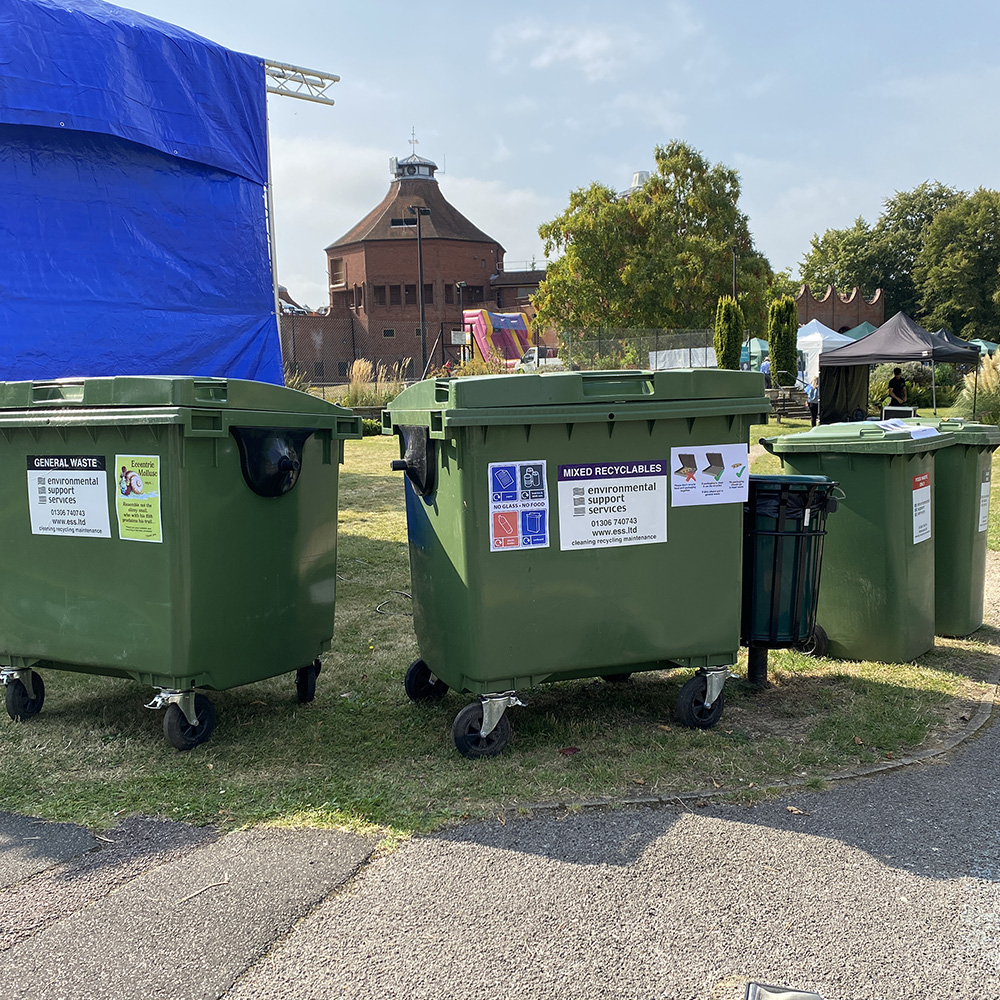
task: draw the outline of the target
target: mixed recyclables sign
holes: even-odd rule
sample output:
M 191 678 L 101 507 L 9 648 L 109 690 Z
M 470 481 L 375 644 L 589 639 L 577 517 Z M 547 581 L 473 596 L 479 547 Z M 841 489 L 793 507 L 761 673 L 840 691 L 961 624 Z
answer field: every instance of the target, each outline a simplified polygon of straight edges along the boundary
M 667 542 L 668 508 L 747 502 L 748 496 L 749 462 L 746 444 L 672 448 L 669 459 L 658 457 L 632 461 L 579 463 L 556 466 L 555 516 L 557 520 L 560 550 L 594 549 Z M 501 552 L 550 546 L 552 511 L 545 460 L 490 463 L 488 468 L 490 539 L 490 551 Z
M 28 455 L 27 460 L 27 496 L 32 534 L 40 535 L 112 538 L 107 460 L 104 455 Z M 114 459 L 111 478 L 116 480 L 115 507 L 118 537 L 123 540 L 154 542 L 162 542 L 162 524 L 160 504 L 160 456 L 117 454 Z

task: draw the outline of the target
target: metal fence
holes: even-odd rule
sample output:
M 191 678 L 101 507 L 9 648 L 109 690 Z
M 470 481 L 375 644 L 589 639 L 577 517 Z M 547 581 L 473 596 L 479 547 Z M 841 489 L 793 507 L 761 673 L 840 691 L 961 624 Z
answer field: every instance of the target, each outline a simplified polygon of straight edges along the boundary
M 419 325 L 412 324 L 370 331 L 352 317 L 285 314 L 281 317 L 281 343 L 286 372 L 306 379 L 315 386 L 347 384 L 351 368 L 355 360 L 368 360 L 377 369 L 381 366 L 407 380 L 420 379 L 424 371 L 441 370 L 449 361 L 454 368 L 462 361 L 461 331 L 456 324 L 441 323 L 429 324 L 423 337 Z M 712 330 L 634 330 L 601 328 L 562 332 L 558 337 L 557 355 L 566 367 L 582 369 L 658 369 L 688 367 L 715 367 Z M 552 334 L 544 335 L 536 328 L 531 334 L 531 346 L 553 343 Z
M 562 333 L 560 337 L 559 354 L 567 365 L 584 369 L 615 369 L 628 368 L 651 369 L 716 367 L 713 332 L 709 329 L 689 330 L 666 330 L 592 329 Z

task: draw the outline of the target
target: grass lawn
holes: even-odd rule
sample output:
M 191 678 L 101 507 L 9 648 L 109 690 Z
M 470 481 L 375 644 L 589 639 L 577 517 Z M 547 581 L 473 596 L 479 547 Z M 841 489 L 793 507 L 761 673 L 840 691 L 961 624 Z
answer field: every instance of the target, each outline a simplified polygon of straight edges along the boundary
M 688 730 L 674 720 L 674 703 L 689 672 L 636 674 L 630 682 L 568 681 L 520 693 L 529 706 L 510 710 L 515 735 L 502 757 L 469 762 L 455 752 L 450 732 L 453 715 L 472 698 L 452 692 L 438 705 L 413 705 L 402 691 L 403 672 L 418 653 L 412 627 L 401 475 L 388 470 L 397 453 L 394 438 L 368 438 L 348 443 L 341 473 L 336 636 L 310 705 L 297 704 L 292 674 L 212 695 L 219 718 L 210 742 L 187 753 L 176 752 L 162 738 L 160 714 L 142 708 L 151 691 L 139 683 L 48 670 L 45 709 L 28 723 L 2 722 L 0 765 L 0 801 L 5 809 L 105 829 L 132 811 L 227 827 L 266 823 L 383 830 L 397 838 L 462 818 L 488 816 L 536 803 L 626 799 L 707 790 L 751 798 L 788 779 L 821 784 L 823 776 L 848 766 L 894 758 L 963 724 L 985 693 L 1000 635 L 988 626 L 966 640 L 939 640 L 934 650 L 910 665 L 814 660 L 791 651 L 771 652 L 771 688 L 758 694 L 736 680 L 726 684 L 726 711 L 716 729 Z M 801 421 L 756 428 L 752 437 L 804 429 Z M 990 545 L 998 546 L 996 497 L 990 518 Z

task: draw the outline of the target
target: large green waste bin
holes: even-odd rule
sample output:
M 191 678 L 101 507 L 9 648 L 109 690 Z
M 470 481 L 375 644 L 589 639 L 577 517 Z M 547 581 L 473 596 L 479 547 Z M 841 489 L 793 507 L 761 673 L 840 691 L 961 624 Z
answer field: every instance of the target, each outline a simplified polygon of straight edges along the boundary
M 835 517 L 827 523 L 817 618 L 829 637 L 829 654 L 838 658 L 906 662 L 934 647 L 934 550 L 932 520 L 935 453 L 953 443 L 952 437 L 930 428 L 889 427 L 871 421 L 821 425 L 807 432 L 767 439 L 762 443 L 780 457 L 784 471 L 794 475 L 823 475 L 839 483 L 844 494 Z
M 268 384 L 211 378 L 121 377 L 47 382 L 0 382 L 0 670 L 10 716 L 26 719 L 40 710 L 44 693 L 39 667 L 132 678 L 160 690 L 149 707 L 165 707 L 164 730 L 170 743 L 184 750 L 207 739 L 216 718 L 211 701 L 196 689 L 224 689 L 295 670 L 300 701 L 313 698 L 320 657 L 332 637 L 336 583 L 337 486 L 344 437 L 360 437 L 360 421 L 348 411 L 307 394 Z
M 903 420 L 906 425 L 927 426 L 952 435 L 953 446 L 935 453 L 934 512 L 935 580 L 935 633 L 944 636 L 965 636 L 978 629 L 983 623 L 987 538 L 991 480 L 992 455 L 1000 443 L 1000 428 L 957 418 L 926 417 Z
M 634 671 L 677 666 L 698 668 L 681 697 L 681 717 L 694 725 L 711 726 L 722 712 L 721 684 L 738 654 L 740 630 L 742 507 L 747 495 L 749 426 L 769 410 L 760 374 L 710 370 L 664 372 L 570 372 L 425 381 L 403 391 L 383 414 L 384 432 L 398 434 L 405 487 L 415 626 L 421 657 L 407 672 L 406 691 L 414 700 L 442 697 L 449 687 L 481 695 L 454 720 L 455 746 L 468 757 L 499 753 L 510 735 L 505 708 L 518 703 L 514 692 L 549 681 L 592 676 L 618 677 Z

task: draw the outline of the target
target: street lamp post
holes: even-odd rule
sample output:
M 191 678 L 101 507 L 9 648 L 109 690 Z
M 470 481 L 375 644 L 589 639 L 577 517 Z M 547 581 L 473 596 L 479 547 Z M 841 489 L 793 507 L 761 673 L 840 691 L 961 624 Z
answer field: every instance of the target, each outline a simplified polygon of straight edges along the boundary
M 459 280 L 456 284 L 459 296 L 460 321 L 463 334 L 466 332 L 464 317 L 464 290 L 467 286 L 467 282 Z M 467 359 L 464 344 L 460 346 L 460 355 L 463 362 Z
M 427 366 L 427 355 L 425 305 L 423 274 L 421 216 L 430 215 L 430 210 L 425 207 L 410 205 L 407 210 L 416 217 L 417 239 L 418 275 L 418 290 L 420 314 L 421 362 L 421 370 L 425 373 Z

